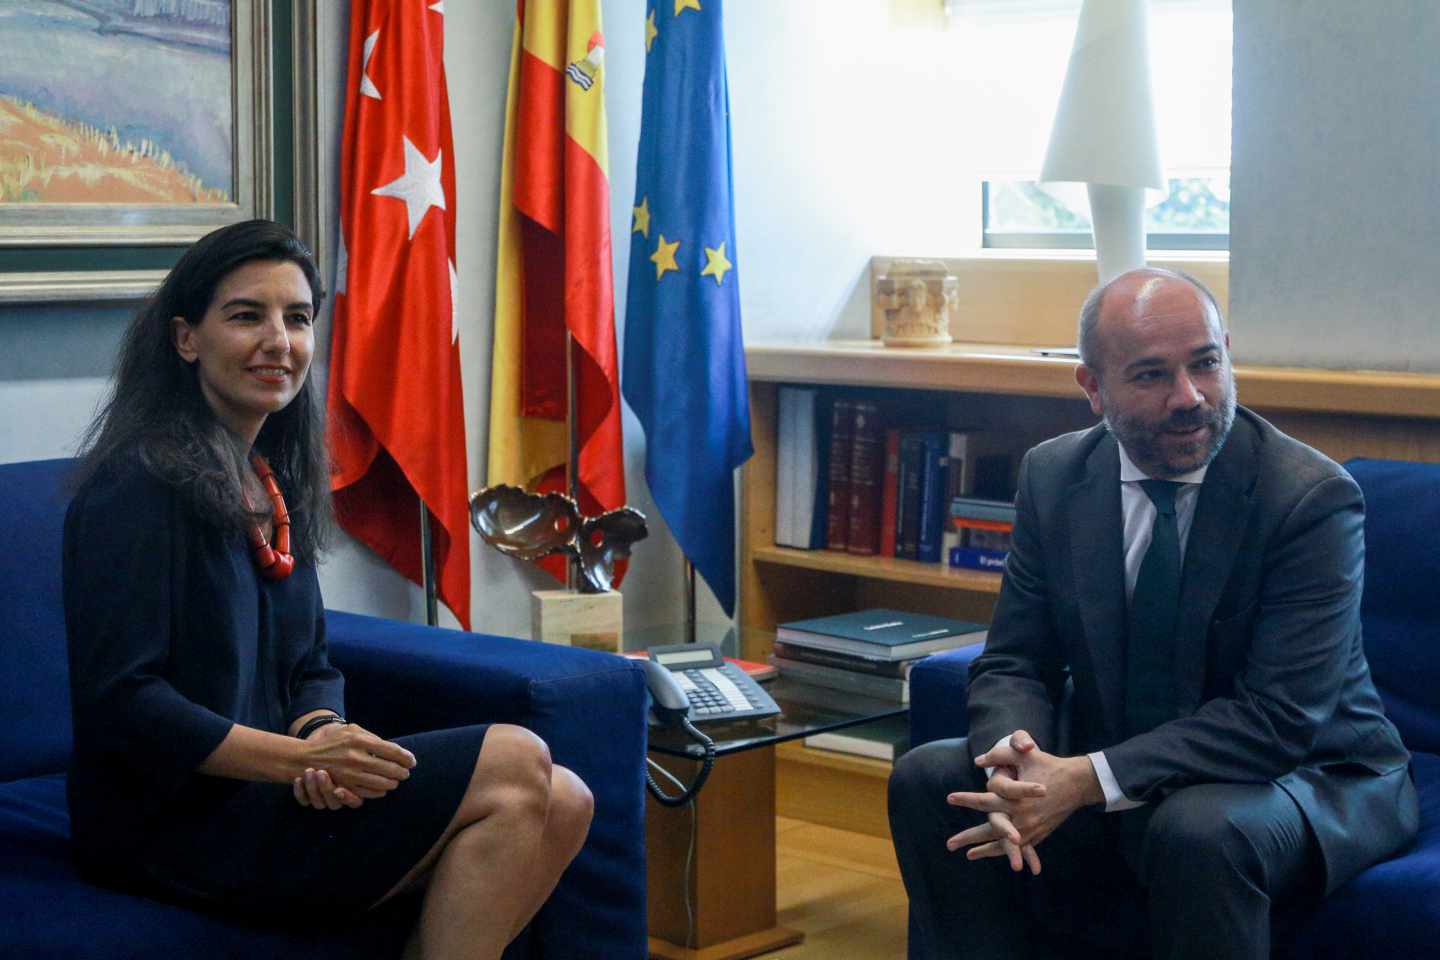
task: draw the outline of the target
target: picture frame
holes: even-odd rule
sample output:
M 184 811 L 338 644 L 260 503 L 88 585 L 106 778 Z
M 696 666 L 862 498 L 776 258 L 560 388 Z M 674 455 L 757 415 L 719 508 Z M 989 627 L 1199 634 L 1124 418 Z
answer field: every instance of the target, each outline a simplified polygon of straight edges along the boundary
M 121 301 L 147 297 L 189 244 L 219 226 L 261 216 L 290 223 L 313 249 L 318 233 L 318 154 L 316 128 L 315 0 L 230 0 L 230 139 L 228 179 L 234 190 L 220 201 L 165 204 L 107 203 L 0 203 L 0 302 Z

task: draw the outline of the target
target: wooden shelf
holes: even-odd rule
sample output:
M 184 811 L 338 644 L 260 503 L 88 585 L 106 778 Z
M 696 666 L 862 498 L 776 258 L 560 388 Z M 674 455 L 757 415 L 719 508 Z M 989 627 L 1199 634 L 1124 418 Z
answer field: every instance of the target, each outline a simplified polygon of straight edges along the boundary
M 777 778 L 777 814 L 889 840 L 886 794 L 892 764 L 887 761 L 807 748 L 797 741 L 776 746 Z
M 804 550 L 782 547 L 757 545 L 750 551 L 754 561 L 882 580 L 981 593 L 998 594 L 1001 582 L 1000 573 L 950 567 L 937 563 L 923 563 L 884 557 L 856 555 L 827 550 Z
M 879 340 L 834 340 L 803 344 L 757 344 L 746 348 L 747 371 L 751 380 L 956 391 L 1079 399 L 1082 395 L 1074 379 L 1075 359 L 1040 356 L 1029 346 L 959 342 L 942 349 L 887 349 Z M 1440 374 L 1236 365 L 1237 390 L 1241 402 L 1258 409 L 1339 414 L 1440 419 Z

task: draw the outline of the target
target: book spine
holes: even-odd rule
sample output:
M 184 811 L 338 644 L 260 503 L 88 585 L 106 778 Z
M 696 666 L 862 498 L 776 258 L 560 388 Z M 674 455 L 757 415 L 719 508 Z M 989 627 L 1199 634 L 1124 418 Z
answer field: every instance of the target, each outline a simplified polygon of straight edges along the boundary
M 774 655 L 788 660 L 804 662 L 839 669 L 898 679 L 905 679 L 914 660 L 891 661 L 874 659 L 794 644 L 776 640 L 773 647 Z
M 792 505 L 791 537 L 793 546 L 804 549 L 810 549 L 809 534 L 813 521 L 815 488 L 817 481 L 817 452 L 814 418 L 818 391 L 812 389 L 795 389 L 794 434 L 796 438 L 796 449 L 791 493 Z
M 828 477 L 828 511 L 826 547 L 833 550 L 845 550 L 848 542 L 849 523 L 851 446 L 854 415 L 854 402 L 844 399 L 835 399 L 832 409 Z
M 900 751 L 895 744 L 883 741 L 870 740 L 838 732 L 827 732 L 808 736 L 803 740 L 807 748 L 883 760 L 894 760 Z
M 827 531 L 828 515 L 828 469 L 830 450 L 830 396 L 817 390 L 810 390 L 811 404 L 801 411 L 804 428 L 807 432 L 812 453 L 806 486 L 802 498 L 802 508 L 807 522 L 797 530 L 797 535 L 807 549 L 824 549 Z
M 964 530 L 968 529 L 983 530 L 1007 533 L 1011 533 L 1014 528 L 1014 523 L 992 520 L 977 519 L 966 517 L 954 517 L 951 522 L 955 528 Z
M 944 526 L 943 512 L 945 474 L 948 458 L 949 437 L 944 434 L 930 434 L 925 437 L 922 470 L 916 559 L 922 562 L 941 563 L 941 539 Z
M 1004 551 L 989 550 L 980 548 L 961 546 L 951 550 L 949 558 L 949 566 L 977 569 L 995 572 L 1003 572 L 1007 555 Z
M 1013 523 L 1016 517 L 1016 510 L 1013 502 L 994 500 L 981 500 L 973 498 L 957 497 L 950 500 L 950 513 L 952 517 Z
M 775 488 L 776 494 L 774 536 L 776 544 L 782 546 L 798 546 L 794 533 L 795 511 L 794 499 L 798 444 L 795 419 L 797 403 L 797 392 L 794 388 L 782 386 L 778 392 L 778 404 L 779 410 L 776 443 L 776 469 Z
M 898 514 L 898 542 L 895 556 L 906 559 L 916 559 L 918 545 L 921 481 L 925 448 L 922 436 L 917 433 L 905 432 L 900 438 L 899 476 L 900 480 Z
M 851 447 L 849 529 L 846 548 L 852 554 L 871 555 L 878 553 L 880 488 L 883 466 L 881 440 L 880 410 L 877 404 L 866 400 L 855 403 Z
M 973 459 L 970 455 L 970 433 L 966 431 L 952 431 L 949 435 L 947 472 L 946 483 L 947 500 L 952 501 L 958 497 L 967 496 L 973 487 Z
M 908 702 L 908 680 L 876 676 L 775 657 L 774 664 L 782 675 L 808 683 L 882 699 Z
M 892 428 L 885 431 L 884 471 L 881 487 L 880 520 L 878 552 L 881 556 L 892 557 L 896 555 L 900 430 Z

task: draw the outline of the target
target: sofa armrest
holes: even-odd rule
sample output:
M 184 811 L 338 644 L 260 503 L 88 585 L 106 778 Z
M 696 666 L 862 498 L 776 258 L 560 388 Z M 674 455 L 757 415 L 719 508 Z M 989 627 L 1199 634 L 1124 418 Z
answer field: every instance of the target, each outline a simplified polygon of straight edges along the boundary
M 442 629 L 328 610 L 326 616 L 330 660 L 346 677 L 346 707 L 350 717 L 385 738 L 467 724 L 505 722 L 526 727 L 545 740 L 555 761 L 575 771 L 595 796 L 595 812 L 587 842 L 532 925 L 532 932 L 546 960 L 600 956 L 643 956 L 646 948 L 643 777 L 647 735 L 647 694 L 642 668 L 620 656 L 581 649 Z
M 968 672 L 970 663 L 984 648 L 978 643 L 932 655 L 916 663 L 909 674 L 910 690 L 910 734 L 912 747 L 936 740 L 965 736 L 968 731 Z

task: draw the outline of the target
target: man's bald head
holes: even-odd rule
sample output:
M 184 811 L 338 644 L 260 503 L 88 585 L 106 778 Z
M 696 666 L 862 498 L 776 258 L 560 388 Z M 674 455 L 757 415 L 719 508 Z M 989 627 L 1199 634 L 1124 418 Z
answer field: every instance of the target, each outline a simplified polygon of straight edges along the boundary
M 1218 303 L 1212 292 L 1199 280 L 1186 272 L 1155 267 L 1143 267 L 1124 273 L 1093 289 L 1082 304 L 1079 318 L 1077 340 L 1081 362 L 1098 375 L 1103 373 L 1104 357 L 1104 336 L 1101 327 L 1101 320 L 1108 302 L 1112 308 L 1122 301 L 1128 306 L 1144 296 L 1160 281 L 1181 282 L 1193 288 L 1205 302 L 1217 335 L 1223 336 L 1224 326 L 1223 316 Z

